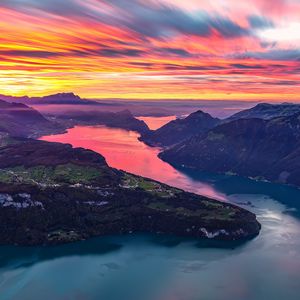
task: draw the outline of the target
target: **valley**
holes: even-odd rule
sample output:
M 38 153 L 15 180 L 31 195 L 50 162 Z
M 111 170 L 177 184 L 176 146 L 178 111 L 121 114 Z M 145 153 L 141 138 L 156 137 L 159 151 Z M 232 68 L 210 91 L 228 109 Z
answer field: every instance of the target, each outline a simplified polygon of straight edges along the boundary
M 75 296 L 73 289 L 78 283 L 67 265 L 71 264 L 78 268 L 85 262 L 85 271 L 95 278 L 98 264 L 112 265 L 110 261 L 115 261 L 117 266 L 100 271 L 118 285 L 118 275 L 123 281 L 122 270 L 126 270 L 126 276 L 130 275 L 136 282 L 140 282 L 143 293 L 156 288 L 157 271 L 161 271 L 161 281 L 170 280 L 170 276 L 162 272 L 166 269 L 165 255 L 170 256 L 168 269 L 180 279 L 179 288 L 190 285 L 221 297 L 214 285 L 208 289 L 205 279 L 220 283 L 235 284 L 235 278 L 254 272 L 249 282 L 242 281 L 246 290 L 250 292 L 250 285 L 260 286 L 261 280 L 277 288 L 258 290 L 254 294 L 258 300 L 274 295 L 294 297 L 297 290 L 293 288 L 297 281 L 297 255 L 299 224 L 297 200 L 300 192 L 288 187 L 244 179 L 236 176 L 219 175 L 180 168 L 176 169 L 157 157 L 161 149 L 147 146 L 138 140 L 140 134 L 136 132 L 102 126 L 75 126 L 64 133 L 42 137 L 42 140 L 49 140 L 50 144 L 24 138 L 11 138 L 6 132 L 1 135 L 1 188 L 0 206 L 6 212 L 2 217 L 8 225 L 2 228 L 3 244 L 19 244 L 18 248 L 2 245 L 1 254 L 5 261 L 3 274 L 10 274 L 10 280 L 0 284 L 0 289 L 6 296 L 8 290 L 17 295 L 31 295 L 27 287 L 18 289 L 15 284 L 19 277 L 38 283 L 45 288 L 52 284 L 59 285 L 59 277 L 52 278 L 48 271 L 52 269 L 64 275 L 67 294 Z M 229 229 L 238 225 L 239 215 L 242 219 L 242 226 L 251 225 L 252 230 L 257 226 L 253 215 L 245 210 L 255 214 L 262 227 L 258 236 L 247 242 L 242 239 L 232 240 L 233 235 L 227 235 Z M 255 265 L 258 260 L 264 269 L 272 268 L 277 276 L 266 277 L 263 272 L 257 276 Z M 85 296 L 93 298 L 96 288 L 87 288 L 91 283 L 81 281 L 80 286 Z M 127 265 L 124 255 L 138 262 L 141 254 L 144 258 L 142 263 Z M 194 240 L 196 228 L 201 228 L 201 239 Z M 224 288 L 221 294 L 236 295 L 231 289 Z M 46 299 L 58 297 L 57 290 L 53 290 Z M 77 150 L 55 142 L 60 142 L 82 148 Z M 142 282 L 150 279 L 150 287 L 143 287 Z M 238 209 L 237 215 L 232 214 L 237 205 L 245 209 Z M 119 285 L 122 292 L 128 293 L 126 286 Z M 231 276 L 226 275 L 229 268 L 234 268 Z M 24 248 L 19 245 L 35 245 L 35 247 Z M 182 190 L 193 192 L 207 197 L 187 193 Z M 18 273 L 17 277 L 10 272 L 14 269 Z M 83 148 L 100 152 L 102 156 Z M 223 203 L 214 201 L 210 198 L 220 199 Z M 155 265 L 155 276 L 150 270 Z M 181 272 L 181 268 L 187 269 L 189 273 Z M 287 258 L 283 253 L 293 253 Z M 198 206 L 199 199 L 205 206 Z M 52 245 L 45 248 L 38 245 Z M 154 233 L 149 236 L 142 232 Z M 198 263 L 205 268 L 197 268 Z M 203 278 L 203 282 L 199 284 L 199 278 Z M 245 222 L 245 215 L 250 221 Z M 136 267 L 139 271 L 136 277 Z M 38 290 L 35 295 L 41 295 Z M 285 277 L 291 278 L 286 282 Z
M 299 266 L 300 228 L 300 190 L 289 186 L 246 179 L 242 177 L 225 175 L 180 168 L 176 169 L 158 158 L 159 148 L 150 147 L 141 142 L 137 133 L 101 126 L 74 127 L 64 134 L 42 137 L 52 142 L 70 143 L 74 146 L 88 148 L 103 154 L 110 166 L 160 181 L 177 188 L 214 198 L 237 205 L 253 212 L 262 226 L 260 233 L 257 237 L 245 243 L 206 239 L 198 240 L 162 235 L 133 234 L 122 236 L 113 236 L 88 240 L 82 243 L 60 246 L 48 254 L 47 249 L 33 248 L 21 261 L 33 263 L 33 267 L 27 269 L 29 273 L 26 277 L 34 281 L 38 280 L 34 272 L 42 277 L 41 281 L 44 287 L 59 281 L 41 276 L 42 272 L 48 275 L 47 269 L 51 266 L 54 270 L 69 276 L 67 292 L 74 294 L 71 290 L 78 282 L 69 272 L 62 268 L 71 264 L 77 267 L 81 266 L 92 278 L 96 278 L 100 268 L 106 283 L 118 284 L 119 288 L 112 297 L 117 299 L 131 290 L 131 284 L 139 283 L 141 289 L 133 289 L 136 297 L 158 291 L 161 284 L 169 286 L 171 291 L 176 292 L 191 290 L 190 294 L 184 293 L 184 299 L 191 300 L 205 291 L 215 299 L 228 299 L 242 295 L 246 299 L 265 299 L 269 297 L 276 300 L 281 298 L 297 299 Z M 98 289 L 93 284 L 87 293 L 85 288 L 92 283 L 84 281 L 81 285 L 85 291 L 84 295 L 91 298 L 96 297 L 93 291 Z M 171 209 L 157 202 L 152 204 L 157 209 Z M 125 184 L 135 186 L 137 181 L 131 180 Z M 30 257 L 34 253 L 38 253 L 38 261 Z M 7 255 L 7 261 L 13 261 L 13 255 Z M 111 268 L 102 266 L 114 262 Z M 52 258 L 57 258 L 57 264 L 53 264 Z M 231 289 L 237 286 L 237 279 L 239 283 L 237 289 Z M 101 291 L 106 288 L 101 285 Z M 130 282 L 129 286 L 123 282 Z M 52 296 L 57 294 L 53 291 Z
M 0 217 L 5 225 L 0 231 L 0 244 L 29 245 L 50 245 L 87 239 L 94 236 L 145 232 L 202 238 L 212 238 L 224 240 L 241 240 L 255 237 L 259 232 L 260 226 L 254 214 L 236 206 L 186 192 L 149 179 L 140 177 L 109 167 L 103 156 L 87 149 L 75 148 L 68 144 L 52 143 L 21 138 L 10 138 L 0 149 Z

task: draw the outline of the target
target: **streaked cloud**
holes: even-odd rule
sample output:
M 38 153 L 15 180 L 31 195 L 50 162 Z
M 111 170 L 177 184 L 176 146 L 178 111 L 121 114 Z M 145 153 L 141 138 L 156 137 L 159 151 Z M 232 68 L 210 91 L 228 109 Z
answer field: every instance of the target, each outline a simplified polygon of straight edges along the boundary
M 274 27 L 274 25 L 273 21 L 266 18 L 262 16 L 254 15 L 250 15 L 249 17 L 248 15 L 248 20 L 251 27 L 255 29 L 258 28 L 258 29 L 265 28 L 270 28 Z
M 218 0 L 214 1 L 200 0 L 109 0 L 1 0 L 0 5 L 1 18 L 0 23 L 0 93 L 40 95 L 65 90 L 73 90 L 85 97 L 166 98 L 252 99 L 263 98 L 276 99 L 285 95 L 289 99 L 297 100 L 299 96 L 300 40 L 298 32 L 300 21 L 300 2 L 295 0 L 253 1 Z
M 236 57 L 244 60 L 249 59 L 269 60 L 276 61 L 291 61 L 300 62 L 300 49 L 272 49 L 272 50 L 261 52 L 254 52 L 248 51 L 241 54 L 234 55 L 236 56 Z

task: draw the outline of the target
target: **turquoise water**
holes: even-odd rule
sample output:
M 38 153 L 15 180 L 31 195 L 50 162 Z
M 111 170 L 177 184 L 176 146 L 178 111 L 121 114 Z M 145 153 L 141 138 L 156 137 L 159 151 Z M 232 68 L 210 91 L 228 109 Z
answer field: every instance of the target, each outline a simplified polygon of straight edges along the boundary
M 100 127 L 90 128 L 84 134 L 81 127 L 81 136 L 74 140 L 75 132 L 66 134 L 63 141 L 86 146 L 86 140 L 90 140 L 90 147 L 99 151 L 101 147 L 110 164 L 116 167 L 122 161 L 121 167 L 125 169 L 127 160 L 129 170 L 144 174 L 187 189 L 205 193 L 222 200 L 235 203 L 256 213 L 262 225 L 261 235 L 246 243 L 220 243 L 209 241 L 190 240 L 173 237 L 146 235 L 112 236 L 93 239 L 87 241 L 50 248 L 36 247 L 31 248 L 7 247 L 0 247 L 0 299 L 45 300 L 67 300 L 71 299 L 90 300 L 217 300 L 225 299 L 254 300 L 279 299 L 298 300 L 300 293 L 300 189 L 273 184 L 251 181 L 243 178 L 193 172 L 185 170 L 176 170 L 162 162 L 161 167 L 156 160 L 157 149 L 152 149 L 140 144 L 133 133 Z M 139 151 L 139 157 L 144 157 L 143 169 L 133 166 L 129 156 L 136 156 Z M 62 137 L 56 135 L 56 139 L 62 141 Z M 115 143 L 116 135 L 121 139 Z

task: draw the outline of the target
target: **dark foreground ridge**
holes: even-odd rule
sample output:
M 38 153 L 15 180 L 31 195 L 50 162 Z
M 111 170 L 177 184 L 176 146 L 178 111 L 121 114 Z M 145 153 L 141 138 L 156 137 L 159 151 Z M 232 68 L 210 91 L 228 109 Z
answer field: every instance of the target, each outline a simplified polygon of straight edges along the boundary
M 252 238 L 259 233 L 260 227 L 255 215 L 246 210 L 227 203 L 223 203 L 201 196 L 193 194 L 147 179 L 110 168 L 102 156 L 94 152 L 80 148 L 75 149 L 68 145 L 44 142 L 27 139 L 18 139 L 12 138 L 3 133 L 0 137 L 0 219 L 2 225 L 0 229 L 0 244 L 31 245 L 51 245 L 82 240 L 94 236 L 143 232 L 166 234 L 171 234 L 181 236 L 227 240 L 240 240 Z

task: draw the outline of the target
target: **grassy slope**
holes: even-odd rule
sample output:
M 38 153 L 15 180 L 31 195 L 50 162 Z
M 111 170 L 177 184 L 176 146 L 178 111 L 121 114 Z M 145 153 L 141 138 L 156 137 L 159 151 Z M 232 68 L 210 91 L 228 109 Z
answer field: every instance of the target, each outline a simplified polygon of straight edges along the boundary
M 259 226 L 254 215 L 244 210 L 227 203 L 223 203 L 204 197 L 188 193 L 155 181 L 116 170 L 108 167 L 102 156 L 90 151 L 82 149 L 74 149 L 69 146 L 61 144 L 40 142 L 31 140 L 7 140 L 0 148 L 0 220 L 4 225 L 0 230 L 0 243 L 37 244 L 51 244 L 78 240 L 97 235 L 146 231 L 198 237 L 207 237 L 204 228 L 213 233 L 220 230 L 226 230 L 228 234 L 219 235 L 215 238 L 238 239 L 254 236 L 259 232 Z

